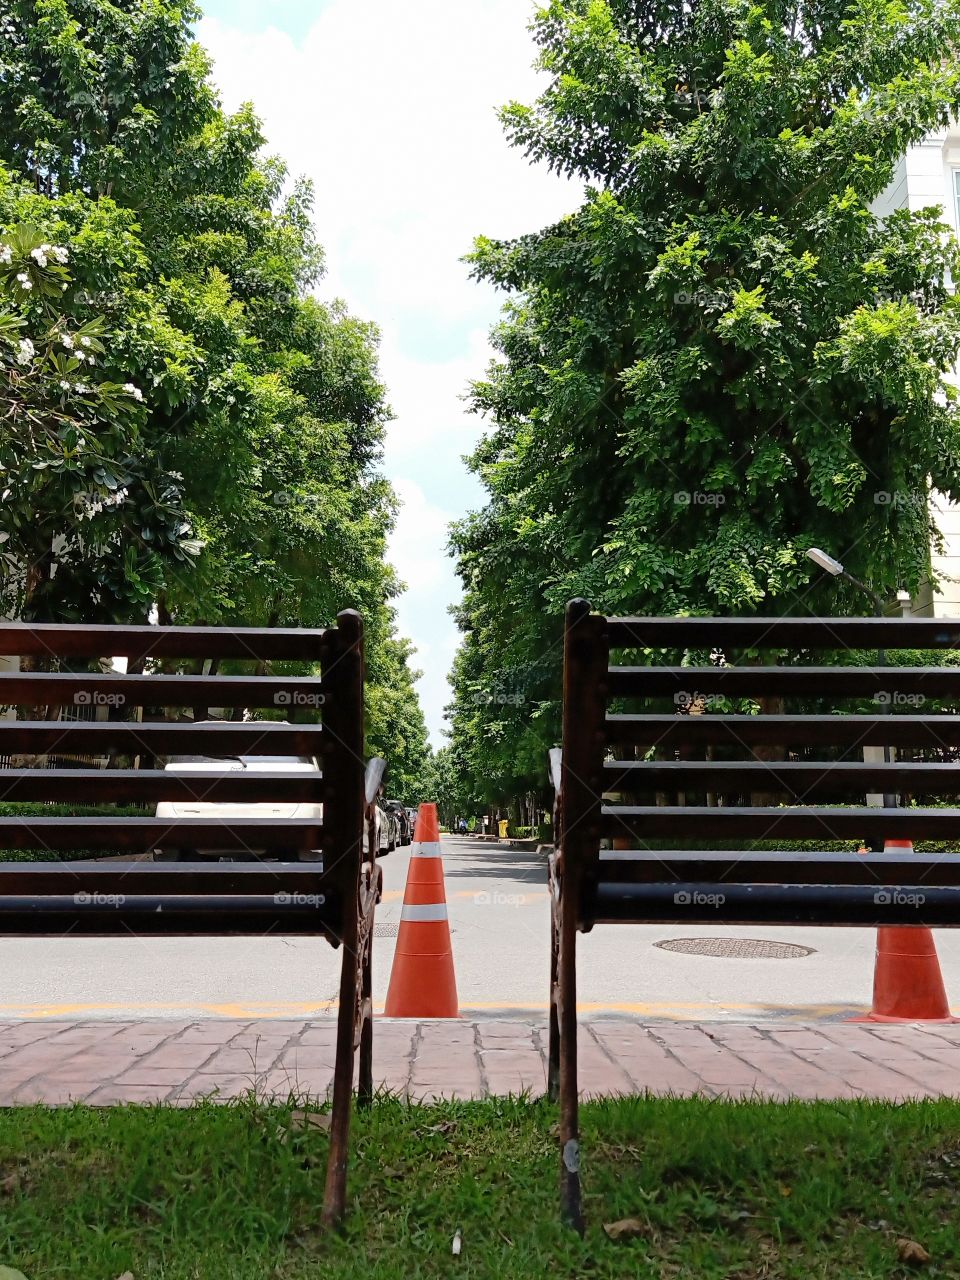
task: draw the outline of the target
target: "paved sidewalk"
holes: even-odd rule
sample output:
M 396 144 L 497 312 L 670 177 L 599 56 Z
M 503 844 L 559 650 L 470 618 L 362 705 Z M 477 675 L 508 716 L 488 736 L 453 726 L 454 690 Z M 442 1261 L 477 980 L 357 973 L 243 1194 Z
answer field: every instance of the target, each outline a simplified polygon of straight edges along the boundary
M 579 1041 L 582 1090 L 585 1095 L 652 1092 L 777 1099 L 874 1097 L 896 1099 L 960 1094 L 960 1026 L 678 1024 L 604 1018 L 582 1023 Z M 81 1101 L 96 1104 L 161 1100 L 183 1104 L 211 1093 L 225 1099 L 255 1089 L 262 1095 L 326 1095 L 332 1080 L 335 1027 L 333 1021 L 177 1022 L 155 1020 L 131 1023 L 42 1021 L 0 1023 L 0 1105 Z M 379 1019 L 375 1029 L 375 1078 L 378 1084 L 411 1098 L 470 1097 L 526 1091 L 535 1096 L 545 1091 L 546 1026 L 522 1021 L 415 1022 Z

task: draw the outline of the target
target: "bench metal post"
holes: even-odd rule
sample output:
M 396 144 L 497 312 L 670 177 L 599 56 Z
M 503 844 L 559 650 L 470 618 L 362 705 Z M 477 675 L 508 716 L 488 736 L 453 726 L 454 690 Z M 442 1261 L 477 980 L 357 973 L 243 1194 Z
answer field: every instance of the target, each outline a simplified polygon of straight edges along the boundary
M 364 858 L 362 837 L 365 813 L 363 745 L 363 650 L 362 621 L 353 610 L 339 614 L 335 645 L 326 656 L 325 678 L 334 694 L 325 708 L 324 731 L 332 740 L 324 756 L 328 771 L 328 790 L 338 798 L 331 810 L 324 867 L 333 877 L 340 915 L 339 935 L 342 947 L 342 959 L 329 1152 L 323 1211 L 324 1224 L 337 1225 L 344 1215 L 355 1051 L 373 1011 L 360 996 L 366 985 L 364 971 L 369 962 L 372 907 L 366 901 L 361 879 Z
M 552 870 L 551 894 L 554 914 L 551 1007 L 551 1064 L 558 1066 L 561 1160 L 561 1206 L 564 1219 L 579 1232 L 583 1231 L 581 1199 L 577 1051 L 576 936 L 584 920 L 584 891 L 597 861 L 602 794 L 603 728 L 608 650 L 605 638 L 605 618 L 591 614 L 589 602 L 577 599 L 568 605 L 565 620 L 563 708 L 563 750 L 559 807 L 561 822 L 560 840 Z

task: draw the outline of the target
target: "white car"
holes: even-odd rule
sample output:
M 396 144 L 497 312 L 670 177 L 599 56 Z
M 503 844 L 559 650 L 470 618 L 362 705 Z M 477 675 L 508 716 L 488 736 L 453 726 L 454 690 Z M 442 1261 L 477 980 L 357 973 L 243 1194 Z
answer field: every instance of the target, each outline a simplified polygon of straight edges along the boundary
M 156 818 L 174 824 L 179 820 L 218 818 L 270 818 L 279 821 L 316 821 L 322 824 L 323 804 L 287 802 L 225 803 L 191 800 L 158 803 Z M 315 758 L 305 757 L 256 755 L 224 759 L 197 756 L 172 758 L 164 770 L 186 776 L 197 775 L 197 793 L 202 794 L 202 779 L 204 774 L 228 772 L 300 774 L 309 773 L 321 777 L 321 771 Z M 163 861 L 194 861 L 212 859 L 231 861 L 258 860 L 267 856 L 284 860 L 283 852 L 259 850 L 255 848 L 215 849 L 179 848 L 175 845 L 155 851 L 155 859 Z M 380 807 L 375 805 L 374 814 L 378 853 L 389 852 L 387 819 Z M 298 852 L 290 854 L 293 860 L 309 860 L 309 855 Z M 364 853 L 368 851 L 368 834 L 364 831 Z M 171 825 L 171 838 L 175 840 L 176 826 Z

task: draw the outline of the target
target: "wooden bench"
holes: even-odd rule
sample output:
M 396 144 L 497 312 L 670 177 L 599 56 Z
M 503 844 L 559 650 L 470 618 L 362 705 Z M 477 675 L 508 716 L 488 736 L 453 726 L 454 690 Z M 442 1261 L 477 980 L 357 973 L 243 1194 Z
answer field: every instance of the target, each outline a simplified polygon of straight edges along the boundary
M 561 1107 L 561 1200 L 565 1219 L 582 1231 L 578 1113 L 576 936 L 602 923 L 896 925 L 960 925 L 960 855 L 936 853 L 779 852 L 750 847 L 759 842 L 866 842 L 882 850 L 885 840 L 948 840 L 960 846 L 960 808 L 921 807 L 938 796 L 956 804 L 960 775 L 960 667 L 880 666 L 877 651 L 960 649 L 960 620 L 770 618 L 607 618 L 593 614 L 586 601 L 572 601 L 565 619 L 562 752 L 552 759 L 557 796 L 557 847 L 550 863 L 552 922 L 549 1088 Z M 872 702 L 870 714 L 845 714 L 850 698 Z M 620 665 L 620 651 L 639 651 L 639 665 Z M 918 798 L 921 808 L 898 807 L 896 794 Z M 834 651 L 828 666 L 814 655 Z
M 325 630 L 128 627 L 0 624 L 0 655 L 20 657 L 22 670 L 0 672 L 0 704 L 32 714 L 32 720 L 0 719 L 0 752 L 11 764 L 0 771 L 0 800 L 54 801 L 74 807 L 100 802 L 144 806 L 144 816 L 0 817 L 0 847 L 10 850 L 121 852 L 130 859 L 0 862 L 0 935 L 319 935 L 342 950 L 330 1144 L 322 1218 L 331 1224 L 343 1217 L 355 1054 L 359 1049 L 359 1103 L 372 1098 L 371 944 L 380 877 L 373 838 L 364 852 L 364 823 L 370 819 L 372 796 L 365 795 L 362 623 L 350 610 Z M 204 816 L 157 820 L 154 807 L 160 801 L 323 806 L 304 819 Z M 278 708 L 292 720 L 304 709 L 321 713 L 316 723 L 207 719 L 209 707 L 234 715 L 243 709 Z M 315 761 L 318 769 L 302 771 L 237 768 L 237 756 L 295 756 Z M 134 861 L 158 849 L 241 852 L 242 861 Z M 138 709 L 197 708 L 202 722 L 118 718 Z M 171 755 L 214 759 L 201 773 L 164 771 L 156 758 Z M 161 674 L 182 666 L 185 659 L 202 671 L 226 661 L 249 675 Z M 37 768 L 50 752 L 60 761 L 104 757 L 105 768 Z M 271 662 L 320 671 L 311 677 L 263 674 Z M 74 720 L 78 708 L 104 708 L 114 718 Z M 126 658 L 130 675 L 101 669 L 112 658 Z M 23 670 L 41 665 L 72 670 Z

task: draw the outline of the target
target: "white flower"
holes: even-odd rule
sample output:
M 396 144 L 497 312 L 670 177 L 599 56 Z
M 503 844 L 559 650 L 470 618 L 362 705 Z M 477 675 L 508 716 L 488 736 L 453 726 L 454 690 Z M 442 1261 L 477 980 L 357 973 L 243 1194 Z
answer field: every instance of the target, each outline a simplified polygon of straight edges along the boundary
M 84 336 L 80 339 L 80 343 L 82 347 L 86 348 L 91 345 L 91 341 L 89 337 Z
M 23 290 L 28 291 L 32 289 L 33 285 L 28 274 L 25 271 L 17 274 L 17 280 Z
M 90 388 L 87 384 L 78 383 L 76 386 L 76 391 L 81 394 L 89 393 Z
M 67 248 L 63 246 L 48 246 L 50 254 L 56 262 L 62 265 L 66 264 L 69 258 L 69 252 Z
M 62 390 L 66 391 L 70 391 L 70 384 L 68 380 L 61 379 L 59 383 Z
M 9 265 L 12 260 L 12 248 L 8 245 L 0 245 L 0 264 Z
M 35 346 L 29 338 L 25 338 L 20 341 L 18 346 L 16 358 L 17 362 L 22 365 L 28 364 L 35 357 Z
M 75 343 L 73 338 L 69 333 L 64 333 L 61 338 L 62 345 L 68 350 L 73 350 Z
M 141 390 L 132 383 L 125 384 L 123 389 L 137 401 L 142 403 L 143 399 L 143 394 Z
M 37 263 L 42 268 L 46 268 L 48 264 L 47 252 L 48 246 L 42 246 L 32 250 L 30 255 Z

